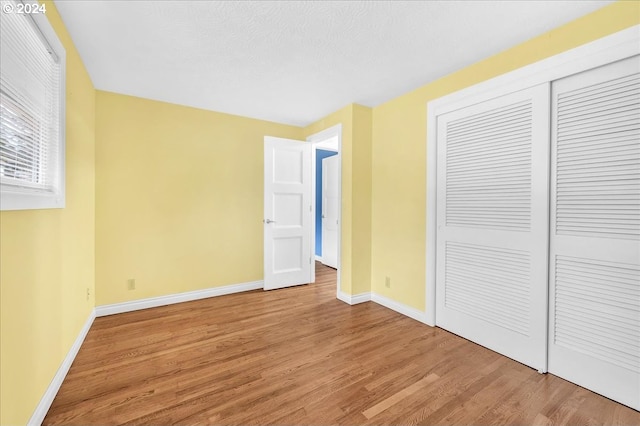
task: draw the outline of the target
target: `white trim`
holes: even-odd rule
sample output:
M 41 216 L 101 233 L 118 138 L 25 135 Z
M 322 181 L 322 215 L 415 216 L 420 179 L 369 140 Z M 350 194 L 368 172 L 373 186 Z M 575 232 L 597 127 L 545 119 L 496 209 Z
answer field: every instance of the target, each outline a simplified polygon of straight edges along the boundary
M 371 301 L 371 292 L 362 293 L 355 295 L 350 295 L 341 291 L 338 291 L 337 296 L 338 299 L 350 305 L 353 305 Z
M 92 325 L 96 316 L 96 310 L 92 309 L 89 316 L 73 344 L 61 364 L 45 392 L 28 422 L 28 426 L 35 425 L 41 425 L 70 368 Z
M 437 109 L 438 115 L 458 109 L 463 105 L 467 106 L 473 103 L 481 102 L 533 86 L 549 82 L 590 69 L 636 55 L 640 52 L 639 44 L 640 40 L 640 25 L 637 25 L 596 40 L 509 72 L 433 100 L 428 103 L 429 109 Z
M 315 145 L 317 149 L 321 149 L 327 151 L 336 152 L 336 154 L 339 150 L 338 145 L 338 139 L 337 135 L 335 135 L 330 138 L 317 143 Z
M 437 116 L 456 109 L 510 93 L 540 84 L 549 82 L 590 69 L 640 54 L 640 24 L 613 34 L 504 74 L 434 100 L 427 103 L 427 162 L 426 251 L 426 278 L 425 289 L 426 323 L 434 326 L 436 322 L 436 255 L 437 212 L 436 199 L 436 180 L 437 175 L 436 164 L 437 156 L 436 137 L 437 133 L 436 124 Z
M 342 125 L 343 124 L 339 123 L 335 125 L 321 131 L 317 133 L 311 135 L 306 138 L 306 142 L 315 143 L 323 142 L 336 136 L 341 140 L 342 134 Z M 338 152 L 341 147 L 339 143 L 338 148 Z
M 427 317 L 426 313 L 419 310 L 396 301 L 376 293 L 372 293 L 371 300 L 374 302 L 394 311 L 418 321 L 427 325 L 433 326 L 427 322 Z
M 314 213 L 314 217 L 311 242 L 312 251 L 315 255 L 315 214 L 316 184 L 315 180 L 316 176 L 316 145 L 320 144 L 325 141 L 334 137 L 337 137 L 338 156 L 339 160 L 338 169 L 338 174 L 339 184 L 338 188 L 340 203 L 340 207 L 338 211 L 339 230 L 338 235 L 337 265 L 336 296 L 340 300 L 341 291 L 341 257 L 342 235 L 342 156 L 342 124 L 340 123 L 307 137 L 306 141 L 314 145 L 312 151 L 312 209 Z M 315 269 L 313 268 L 313 282 L 315 282 Z
M 315 255 L 315 260 L 321 262 L 321 264 L 323 260 L 322 256 Z
M 419 310 L 376 293 L 370 292 L 362 293 L 355 295 L 349 295 L 341 291 L 337 295 L 338 299 L 350 305 L 354 305 L 371 301 L 396 312 L 430 326 L 433 326 L 427 322 L 427 317 L 426 313 Z
M 127 312 L 191 301 L 212 297 L 220 296 L 248 291 L 262 289 L 264 285 L 264 281 L 256 281 L 252 282 L 243 283 L 186 292 L 163 296 L 154 297 L 119 303 L 97 306 L 96 309 L 96 317 L 100 317 Z

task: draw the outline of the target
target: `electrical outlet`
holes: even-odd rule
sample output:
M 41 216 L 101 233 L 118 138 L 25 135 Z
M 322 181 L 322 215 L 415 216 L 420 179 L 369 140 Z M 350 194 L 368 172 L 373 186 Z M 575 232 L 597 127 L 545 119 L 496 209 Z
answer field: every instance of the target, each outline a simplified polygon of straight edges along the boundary
M 132 278 L 127 280 L 127 286 L 128 290 L 135 290 L 136 286 L 136 284 L 135 279 Z
M 390 288 L 391 286 L 391 281 L 390 277 L 387 276 L 385 279 L 385 286 L 386 288 Z

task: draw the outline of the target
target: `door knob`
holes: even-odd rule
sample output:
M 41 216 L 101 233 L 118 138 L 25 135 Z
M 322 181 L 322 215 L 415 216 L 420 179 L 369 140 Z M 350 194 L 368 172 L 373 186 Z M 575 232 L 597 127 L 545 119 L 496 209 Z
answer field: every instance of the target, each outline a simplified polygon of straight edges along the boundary
M 268 219 L 264 220 L 263 222 L 267 224 L 274 223 L 275 223 L 275 221 Z

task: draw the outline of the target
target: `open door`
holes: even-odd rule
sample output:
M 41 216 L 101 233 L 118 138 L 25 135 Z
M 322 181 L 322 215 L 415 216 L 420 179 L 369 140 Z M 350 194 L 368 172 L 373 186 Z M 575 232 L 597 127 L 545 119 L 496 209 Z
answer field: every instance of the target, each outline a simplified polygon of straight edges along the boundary
M 337 268 L 338 236 L 339 225 L 338 220 L 338 214 L 340 205 L 339 194 L 339 181 L 338 176 L 339 156 L 335 155 L 327 158 L 322 159 L 322 166 L 323 170 L 322 175 L 322 263 L 333 268 Z
M 313 282 L 313 267 L 311 247 L 312 218 L 311 187 L 312 178 L 311 171 L 311 144 L 305 142 L 265 136 L 264 187 L 264 290 L 270 290 Z

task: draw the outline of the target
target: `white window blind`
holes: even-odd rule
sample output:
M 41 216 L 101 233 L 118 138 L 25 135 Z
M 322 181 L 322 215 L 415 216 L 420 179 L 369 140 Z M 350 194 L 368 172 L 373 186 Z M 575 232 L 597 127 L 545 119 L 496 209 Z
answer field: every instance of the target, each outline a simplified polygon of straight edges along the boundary
M 64 79 L 64 51 L 56 38 L 53 44 L 50 38 L 55 35 L 44 15 L 20 14 L 15 7 L 13 13 L 1 13 L 0 38 L 1 45 L 0 102 L 0 183 L 2 187 L 2 209 L 48 208 L 64 206 L 64 134 L 62 130 L 64 115 L 63 99 Z M 29 203 L 29 199 L 40 197 L 50 201 Z M 18 204 L 10 196 L 18 196 Z M 46 31 L 41 28 L 43 24 L 47 26 Z

